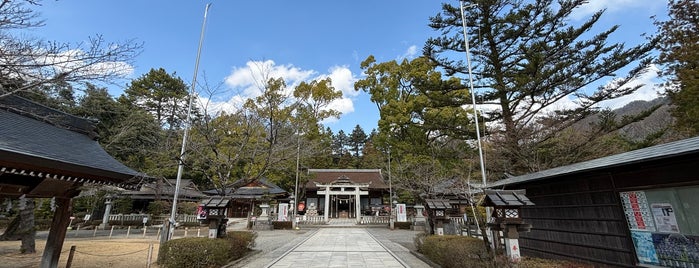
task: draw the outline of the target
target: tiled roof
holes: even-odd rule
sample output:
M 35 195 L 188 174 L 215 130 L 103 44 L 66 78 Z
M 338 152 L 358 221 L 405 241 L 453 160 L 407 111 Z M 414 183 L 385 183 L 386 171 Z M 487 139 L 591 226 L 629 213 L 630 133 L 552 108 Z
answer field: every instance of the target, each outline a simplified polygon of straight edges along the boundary
M 0 166 L 5 173 L 15 169 L 42 173 L 42 177 L 59 178 L 63 176 L 70 176 L 73 180 L 121 185 L 122 183 L 135 182 L 146 175 L 135 171 L 119 162 L 112 157 L 90 136 L 92 123 L 84 119 L 76 117 L 32 103 L 17 97 L 12 96 L 0 99 Z M 29 111 L 39 111 L 31 116 L 21 107 L 35 105 L 40 108 Z M 16 97 L 22 103 L 18 106 L 13 106 Z M 57 122 L 56 124 L 47 123 L 48 121 Z M 36 119 L 40 116 L 42 120 Z
M 596 159 L 570 165 L 555 168 L 505 179 L 487 185 L 488 188 L 495 188 L 507 185 L 546 179 L 556 177 L 578 173 L 586 172 L 627 165 L 680 156 L 699 153 L 699 136 L 691 138 L 663 144 Z
M 240 187 L 234 190 L 230 188 L 225 189 L 225 196 L 231 196 L 234 198 L 249 198 L 252 196 L 261 196 L 265 194 L 276 195 L 283 195 L 287 193 L 286 191 L 275 184 L 270 182 L 265 178 L 261 178 L 251 182 L 243 180 L 238 180 L 232 184 Z M 203 193 L 211 195 L 218 195 L 219 191 L 216 189 L 211 189 L 206 191 L 203 191 Z
M 383 180 L 380 169 L 309 169 L 309 173 L 311 174 L 311 178 L 306 184 L 306 188 L 315 189 L 317 183 L 328 184 L 339 180 L 337 179 L 348 180 L 354 183 L 361 184 L 369 183 L 369 189 L 389 189 L 388 185 Z
M 524 206 L 535 205 L 525 195 L 525 190 L 485 190 L 484 206 Z

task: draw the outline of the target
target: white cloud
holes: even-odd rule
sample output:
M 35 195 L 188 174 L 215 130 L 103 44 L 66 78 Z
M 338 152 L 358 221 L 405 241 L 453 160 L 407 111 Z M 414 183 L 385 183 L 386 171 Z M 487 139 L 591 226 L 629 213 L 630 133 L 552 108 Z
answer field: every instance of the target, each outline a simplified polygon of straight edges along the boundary
M 274 61 L 270 60 L 264 61 L 251 61 L 247 62 L 245 67 L 234 67 L 230 75 L 225 78 L 225 84 L 234 89 L 237 89 L 243 92 L 243 97 L 249 98 L 253 98 L 260 95 L 266 81 L 271 78 L 283 78 L 286 82 L 289 89 L 312 76 L 316 72 L 311 70 L 303 70 L 292 65 L 276 65 Z
M 360 93 L 354 89 L 354 84 L 357 79 L 352 73 L 350 69 L 346 66 L 334 66 L 329 69 L 329 74 L 320 76 L 315 79 L 319 79 L 330 78 L 332 82 L 332 85 L 334 88 L 343 92 L 343 96 L 356 96 Z
M 607 9 L 607 13 L 612 13 L 621 11 L 628 12 L 628 9 L 633 8 L 642 8 L 647 9 L 651 7 L 659 7 L 667 4 L 667 1 L 649 0 L 589 0 L 589 3 L 584 4 L 573 12 L 571 16 L 574 20 L 579 20 L 589 16 L 594 13 L 602 9 Z
M 263 82 L 271 78 L 283 78 L 287 85 L 288 94 L 297 85 L 302 82 L 330 78 L 333 87 L 342 92 L 342 97 L 329 104 L 328 108 L 337 110 L 343 114 L 354 112 L 354 98 L 361 93 L 354 90 L 354 83 L 357 79 L 347 66 L 335 66 L 330 68 L 326 74 L 319 74 L 313 70 L 304 70 L 291 64 L 283 65 L 278 65 L 272 60 L 264 61 L 250 61 L 246 63 L 244 67 L 234 67 L 229 75 L 225 79 L 225 85 L 229 87 L 234 92 L 239 92 L 238 94 L 224 98 L 228 100 L 222 101 L 213 100 L 206 98 L 199 98 L 200 103 L 208 105 L 209 114 L 217 114 L 222 111 L 233 112 L 238 110 L 246 100 L 260 95 Z M 325 121 L 330 122 L 337 120 L 333 118 Z
M 416 45 L 412 45 L 406 50 L 404 54 L 399 57 L 401 59 L 414 59 L 418 52 L 418 49 Z
M 612 100 L 605 101 L 600 103 L 599 106 L 603 108 L 618 109 L 633 101 L 640 100 L 649 101 L 657 98 L 664 93 L 665 89 L 656 87 L 658 80 L 657 74 L 658 70 L 657 66 L 651 64 L 644 74 L 626 84 L 626 86 L 632 87 L 637 86 L 642 84 L 643 86 L 630 95 L 623 96 Z

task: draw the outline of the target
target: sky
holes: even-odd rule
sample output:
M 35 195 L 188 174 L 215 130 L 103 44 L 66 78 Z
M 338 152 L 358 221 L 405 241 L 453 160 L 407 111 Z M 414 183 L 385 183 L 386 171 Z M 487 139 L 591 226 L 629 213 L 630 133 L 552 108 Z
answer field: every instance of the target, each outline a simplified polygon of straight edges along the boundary
M 413 58 L 420 55 L 424 41 L 439 34 L 428 27 L 429 19 L 440 11 L 442 1 L 416 0 L 364 0 L 342 1 L 317 0 L 299 1 L 270 1 L 128 0 L 46 0 L 37 9 L 46 26 L 30 31 L 32 35 L 48 40 L 73 43 L 84 42 L 91 36 L 101 35 L 108 41 L 134 40 L 143 43 L 143 50 L 134 61 L 132 71 L 125 80 L 108 86 L 112 95 L 119 96 L 130 80 L 140 77 L 152 68 L 161 68 L 180 77 L 189 85 L 193 78 L 197 51 L 206 3 L 213 3 L 208 12 L 197 81 L 218 87 L 213 95 L 198 87 L 199 96 L 212 101 L 212 107 L 219 109 L 232 109 L 243 100 L 256 95 L 255 84 L 262 72 L 275 77 L 283 77 L 290 86 L 306 81 L 330 77 L 335 88 L 343 92 L 343 97 L 330 107 L 343 113 L 339 119 L 324 121 L 335 133 L 341 129 L 348 133 L 358 124 L 368 133 L 377 126 L 378 112 L 367 93 L 354 91 L 353 82 L 363 77 L 359 64 L 371 54 L 380 62 Z M 592 0 L 572 15 L 573 22 L 584 19 L 593 12 L 602 8 L 608 9 L 600 23 L 600 28 L 617 24 L 621 27 L 613 36 L 614 40 L 631 44 L 642 41 L 641 33 L 655 33 L 650 16 L 665 17 L 667 1 L 658 0 Z M 632 96 L 604 104 L 616 109 L 632 99 L 655 99 L 658 90 L 649 85 Z M 637 83 L 654 84 L 654 73 L 640 78 Z M 455 6 L 459 1 L 451 1 Z

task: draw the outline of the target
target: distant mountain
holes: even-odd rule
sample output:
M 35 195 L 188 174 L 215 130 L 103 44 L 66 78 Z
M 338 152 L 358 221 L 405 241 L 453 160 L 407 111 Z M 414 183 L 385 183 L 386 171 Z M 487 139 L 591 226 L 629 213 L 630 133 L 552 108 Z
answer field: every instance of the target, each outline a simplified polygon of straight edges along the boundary
M 670 112 L 671 106 L 669 99 L 666 96 L 649 101 L 638 100 L 629 103 L 621 108 L 610 111 L 615 115 L 616 122 L 619 126 L 623 125 L 621 128 L 613 132 L 632 142 L 641 142 L 646 141 L 650 138 L 655 140 L 654 144 L 665 143 L 676 139 L 671 127 L 675 120 Z M 596 114 L 577 123 L 585 125 L 599 123 L 600 118 L 600 114 Z

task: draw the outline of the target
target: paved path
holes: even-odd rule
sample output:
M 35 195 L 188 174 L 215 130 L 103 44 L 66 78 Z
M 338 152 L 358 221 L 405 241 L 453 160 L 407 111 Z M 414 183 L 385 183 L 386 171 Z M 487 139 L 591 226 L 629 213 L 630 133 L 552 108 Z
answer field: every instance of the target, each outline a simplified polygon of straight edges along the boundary
M 262 247 L 261 252 L 229 267 L 303 267 L 307 268 L 328 267 L 380 267 L 384 268 L 401 267 L 423 268 L 429 266 L 411 254 L 410 250 L 398 243 L 391 242 L 390 239 L 401 241 L 411 241 L 415 233 L 410 231 L 398 230 L 393 231 L 385 229 L 371 228 L 319 228 L 300 233 L 286 233 L 278 231 L 259 232 L 258 245 Z M 274 248 L 267 246 L 271 241 L 275 241 Z M 266 239 L 267 236 L 272 236 L 273 240 Z

